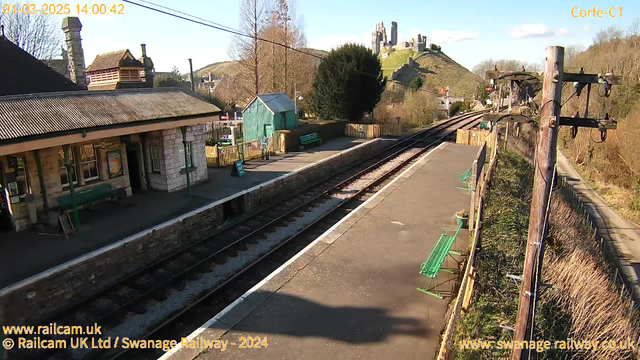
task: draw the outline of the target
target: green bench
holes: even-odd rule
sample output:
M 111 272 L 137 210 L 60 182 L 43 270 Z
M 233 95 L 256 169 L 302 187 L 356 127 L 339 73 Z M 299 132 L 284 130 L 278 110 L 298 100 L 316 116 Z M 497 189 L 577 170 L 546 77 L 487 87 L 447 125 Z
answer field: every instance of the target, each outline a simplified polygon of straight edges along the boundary
M 437 279 L 439 272 L 453 273 L 453 271 L 441 268 L 447 256 L 452 255 L 462 255 L 458 252 L 451 249 L 462 226 L 458 226 L 453 235 L 442 234 L 439 239 L 429 257 L 421 266 L 419 274 L 425 276 L 426 278 L 424 285 L 416 289 L 419 291 L 442 299 L 443 297 L 437 290 Z
M 91 188 L 74 191 L 75 200 L 77 206 L 81 206 L 105 199 L 113 199 L 114 193 L 111 184 L 103 184 Z M 72 209 L 73 205 L 72 206 L 71 194 L 58 197 L 58 207 L 63 211 Z
M 300 136 L 300 142 L 302 146 L 307 145 L 309 145 L 317 142 L 318 143 L 322 143 L 322 139 L 318 137 L 318 133 L 311 133 L 306 135 Z
M 466 192 L 471 193 L 472 189 L 471 186 L 472 168 L 470 168 L 463 173 L 458 176 L 459 180 L 466 186 L 462 187 L 457 187 L 457 188 Z

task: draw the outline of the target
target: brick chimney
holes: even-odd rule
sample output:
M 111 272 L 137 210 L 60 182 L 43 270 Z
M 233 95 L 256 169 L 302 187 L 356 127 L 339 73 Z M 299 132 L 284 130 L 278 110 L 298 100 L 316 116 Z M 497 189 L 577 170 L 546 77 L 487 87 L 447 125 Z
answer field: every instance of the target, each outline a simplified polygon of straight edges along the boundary
M 144 73 L 142 77 L 144 82 L 148 85 L 145 87 L 154 87 L 154 66 L 153 62 L 151 58 L 147 56 L 146 51 L 146 44 L 141 44 L 141 49 L 142 55 L 139 60 L 144 66 Z
M 87 88 L 86 77 L 86 71 L 80 33 L 82 25 L 78 17 L 65 17 L 62 22 L 62 29 L 65 35 L 66 47 L 67 45 L 68 63 L 69 75 L 71 80 L 83 88 Z

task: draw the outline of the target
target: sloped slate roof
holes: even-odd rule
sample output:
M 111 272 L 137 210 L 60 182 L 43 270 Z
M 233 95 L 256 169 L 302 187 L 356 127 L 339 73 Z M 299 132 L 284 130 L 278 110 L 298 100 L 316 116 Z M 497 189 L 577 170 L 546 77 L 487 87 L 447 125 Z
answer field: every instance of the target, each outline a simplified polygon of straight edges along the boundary
M 111 69 L 121 67 L 143 67 L 144 65 L 139 61 L 134 58 L 128 49 L 106 53 L 97 55 L 93 62 L 86 70 L 88 72 Z M 124 58 L 127 54 L 131 56 L 131 58 Z
M 255 97 L 245 108 L 243 112 L 257 99 L 261 100 L 262 103 L 269 108 L 271 112 L 275 113 L 291 111 L 294 111 L 295 105 L 293 101 L 284 93 L 276 93 L 272 94 L 260 94 Z
M 13 43 L 0 35 L 0 96 L 33 93 L 67 91 L 80 90 L 80 87 L 42 62 L 21 49 Z
M 204 100 L 189 90 L 165 88 L 163 89 L 144 89 L 105 91 L 80 91 L 0 97 L 0 142 L 54 133 L 102 127 L 121 127 L 133 123 L 159 119 L 178 119 L 182 117 L 214 115 L 222 110 Z

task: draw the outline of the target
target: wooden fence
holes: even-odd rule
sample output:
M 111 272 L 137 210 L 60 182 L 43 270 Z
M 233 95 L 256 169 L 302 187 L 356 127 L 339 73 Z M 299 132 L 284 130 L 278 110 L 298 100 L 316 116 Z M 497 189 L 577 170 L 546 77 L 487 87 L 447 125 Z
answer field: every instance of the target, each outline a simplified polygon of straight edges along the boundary
M 402 134 L 402 128 L 401 124 L 397 123 L 381 123 L 380 126 L 380 135 L 383 136 L 401 136 Z
M 381 136 L 401 136 L 401 125 L 396 123 L 367 124 L 346 123 L 345 126 L 345 135 L 350 137 L 363 138 L 377 138 Z
M 223 167 L 232 165 L 235 161 L 240 160 L 240 154 L 239 150 L 243 151 L 244 155 L 244 160 L 249 160 L 262 157 L 262 150 L 260 141 L 256 140 L 256 141 L 242 143 L 235 146 L 229 146 L 221 147 L 217 145 L 215 146 L 206 146 L 206 150 L 207 166 L 212 167 Z M 274 153 L 273 138 L 270 138 L 268 149 L 270 153 Z
M 380 137 L 380 126 L 377 124 L 364 124 L 347 123 L 345 126 L 345 135 L 351 137 L 366 139 L 371 138 L 376 138 Z
M 492 144 L 490 137 L 492 136 L 492 132 L 488 130 L 472 129 L 466 130 L 462 129 L 458 129 L 456 136 L 456 143 L 460 144 L 476 146 L 481 146 L 485 143 Z
M 470 245 L 470 251 L 467 261 L 458 293 L 454 301 L 452 311 L 442 338 L 437 360 L 447 360 L 449 356 L 455 324 L 462 309 L 467 309 L 471 299 L 471 294 L 475 280 L 475 271 L 474 264 L 475 256 L 479 243 L 482 227 L 482 217 L 484 206 L 484 201 L 489 183 L 497 162 L 497 153 L 495 150 L 487 152 L 487 148 L 496 148 L 496 142 L 497 136 L 489 137 L 494 143 L 485 143 L 478 153 L 473 165 L 478 165 L 476 169 L 477 173 L 473 174 L 476 181 L 474 192 L 479 195 L 472 197 L 473 202 L 470 209 L 477 209 L 474 221 L 469 220 L 474 227 L 470 226 L 470 230 L 473 234 L 473 238 Z M 486 160 L 482 160 L 489 153 L 490 162 L 488 167 L 484 166 Z M 480 169 L 480 161 L 483 165 Z

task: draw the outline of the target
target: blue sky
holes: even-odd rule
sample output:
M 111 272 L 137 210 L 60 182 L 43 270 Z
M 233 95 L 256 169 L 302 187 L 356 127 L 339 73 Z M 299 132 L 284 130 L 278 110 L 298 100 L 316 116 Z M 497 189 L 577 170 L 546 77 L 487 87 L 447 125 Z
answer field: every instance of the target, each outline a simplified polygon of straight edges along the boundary
M 391 21 L 398 22 L 399 40 L 408 40 L 418 32 L 429 37 L 428 41 L 440 44 L 444 52 L 469 69 L 482 60 L 489 58 L 506 58 L 532 62 L 542 62 L 545 47 L 552 45 L 568 46 L 574 44 L 590 45 L 595 32 L 612 25 L 618 26 L 626 31 L 636 17 L 640 17 L 640 1 L 632 0 L 604 1 L 562 0 L 516 1 L 499 1 L 363 0 L 297 0 L 297 13 L 303 16 L 309 46 L 328 50 L 347 41 L 370 45 L 371 34 L 377 22 L 383 21 L 390 36 Z M 213 62 L 228 60 L 227 48 L 231 40 L 230 34 L 152 12 L 124 2 L 124 15 L 79 15 L 83 28 L 82 35 L 87 67 L 99 53 L 129 48 L 136 57 L 140 56 L 139 44 L 146 43 L 148 55 L 154 60 L 156 71 L 168 71 L 176 64 L 184 74 L 188 69 L 188 57 L 192 58 L 196 69 Z M 237 29 L 240 0 L 185 0 L 181 1 L 155 0 L 156 3 L 232 27 Z M 615 18 L 573 18 L 571 8 L 590 9 L 595 6 L 607 12 L 611 7 L 622 8 L 622 15 Z M 72 0 L 66 2 L 73 4 L 88 2 Z M 106 5 L 121 3 L 105 0 Z

